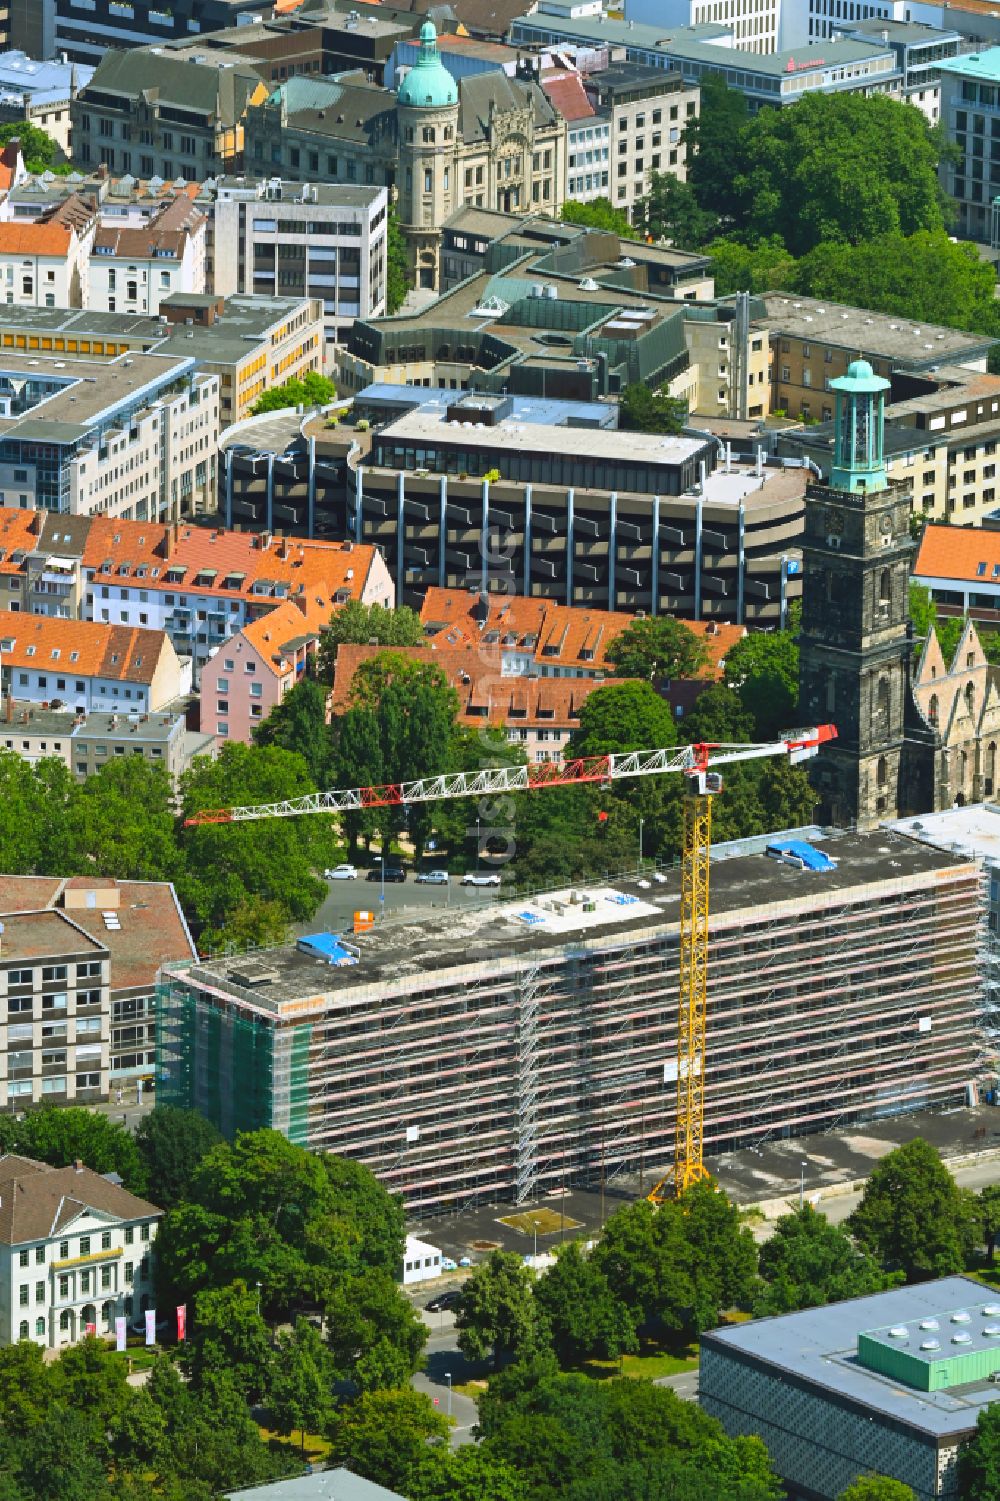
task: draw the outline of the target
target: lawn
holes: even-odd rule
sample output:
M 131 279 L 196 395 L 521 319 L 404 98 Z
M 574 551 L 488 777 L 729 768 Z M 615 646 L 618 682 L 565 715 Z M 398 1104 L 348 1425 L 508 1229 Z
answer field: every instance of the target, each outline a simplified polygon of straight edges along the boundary
M 297 1432 L 290 1436 L 282 1435 L 258 1424 L 261 1435 L 265 1442 L 272 1442 L 291 1449 L 306 1462 L 316 1463 L 326 1460 L 331 1450 L 331 1443 L 321 1436 L 307 1433 L 305 1437 L 305 1447 L 303 1451 L 301 1435 Z
M 653 1380 L 696 1369 L 698 1365 L 698 1350 L 695 1344 L 683 1351 L 669 1350 L 651 1341 L 642 1341 L 639 1353 L 626 1355 L 620 1360 L 592 1360 L 583 1363 L 579 1368 L 582 1373 L 597 1379 L 606 1379 L 620 1374 L 628 1378 Z
M 580 1227 L 581 1223 L 548 1207 L 541 1207 L 501 1217 L 498 1222 L 526 1234 L 550 1235 L 563 1230 L 573 1230 Z

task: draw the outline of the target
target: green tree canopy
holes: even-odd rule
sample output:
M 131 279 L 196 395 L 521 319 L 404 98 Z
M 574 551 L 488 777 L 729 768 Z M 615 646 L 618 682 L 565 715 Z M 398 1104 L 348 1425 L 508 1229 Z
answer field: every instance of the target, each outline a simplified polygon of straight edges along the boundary
M 407 244 L 398 220 L 398 213 L 395 207 L 390 207 L 388 216 L 386 260 L 386 314 L 391 317 L 400 309 L 412 284 Z
M 841 1226 L 832 1224 L 807 1203 L 801 1210 L 778 1218 L 773 1233 L 760 1249 L 759 1266 L 762 1282 L 753 1304 L 754 1317 L 761 1317 L 784 1313 L 878 1292 L 901 1280 L 901 1275 L 885 1273 L 870 1256 L 855 1247 L 850 1236 Z
M 581 706 L 578 727 L 573 732 L 567 748 L 572 755 L 600 755 L 634 750 L 668 747 L 676 743 L 675 722 L 669 706 L 648 681 L 628 680 L 609 684 L 591 693 Z
M 194 1315 L 187 1340 L 186 1363 L 194 1392 L 204 1391 L 209 1375 L 229 1375 L 249 1402 L 260 1402 L 269 1390 L 274 1359 L 269 1330 L 259 1310 L 260 1294 L 238 1279 L 225 1287 L 196 1292 L 194 1300 Z
M 626 240 L 634 237 L 635 232 L 626 213 L 615 208 L 607 197 L 599 197 L 586 202 L 567 200 L 562 206 L 561 215 L 562 221 L 587 227 L 611 232 Z
M 730 648 L 725 661 L 724 676 L 726 684 L 736 691 L 748 712 L 752 714 L 755 726 L 755 739 L 762 741 L 770 740 L 795 723 L 798 703 L 799 679 L 799 652 L 797 638 L 793 629 L 764 632 L 753 632 Z
M 336 399 L 336 386 L 330 378 L 314 371 L 310 371 L 301 377 L 293 377 L 281 384 L 265 390 L 251 409 L 253 416 L 284 408 L 301 406 L 312 407 L 328 405 Z
M 719 221 L 715 214 L 700 207 L 697 195 L 692 183 L 679 180 L 673 173 L 652 172 L 649 191 L 637 206 L 637 210 L 648 233 L 655 239 L 666 239 L 678 250 L 696 251 L 718 235 Z
M 619 426 L 621 430 L 660 434 L 675 434 L 681 432 L 687 419 L 687 402 L 660 391 L 652 391 L 646 384 L 636 383 L 626 387 L 620 399 L 619 412 Z
M 807 287 L 801 285 L 800 263 L 789 253 L 779 236 L 767 236 L 747 244 L 735 238 L 717 238 L 705 243 L 703 249 L 711 258 L 716 294 L 722 297 L 740 291 L 759 293 L 783 289 L 807 291 Z
M 573 1240 L 560 1251 L 555 1265 L 539 1279 L 535 1291 L 536 1302 L 543 1315 L 550 1340 L 562 1365 L 573 1365 L 589 1358 L 607 1359 L 637 1348 L 634 1324 L 627 1308 L 612 1292 L 605 1276 L 590 1258 L 584 1256 L 579 1242 Z
M 695 677 L 707 662 L 708 654 L 703 640 L 684 623 L 670 616 L 640 618 L 631 623 L 611 642 L 606 655 L 619 677 L 654 679 L 681 679 Z
M 337 651 L 341 644 L 374 644 L 385 647 L 411 646 L 420 645 L 425 639 L 420 616 L 408 606 L 388 610 L 379 604 L 365 605 L 353 599 L 332 614 L 330 623 L 322 633 L 318 654 L 318 675 L 321 681 L 332 684 Z
M 433 1447 L 446 1439 L 449 1430 L 446 1418 L 436 1410 L 426 1395 L 406 1387 L 398 1390 L 384 1390 L 364 1393 L 357 1401 L 342 1408 L 330 1428 L 331 1461 L 389 1489 L 409 1494 L 410 1479 L 421 1472 Z
M 915 1493 L 909 1485 L 890 1477 L 875 1474 L 860 1477 L 839 1494 L 838 1501 L 916 1501 Z
M 322 1433 L 329 1423 L 333 1410 L 330 1358 L 319 1331 L 305 1319 L 299 1318 L 292 1330 L 279 1333 L 270 1379 L 268 1405 L 278 1431 L 287 1435 L 299 1431 L 304 1451 L 306 1433 Z
M 326 1323 L 333 1370 L 341 1379 L 352 1379 L 361 1390 L 391 1389 L 404 1386 L 423 1363 L 423 1350 L 429 1331 L 411 1302 L 405 1297 L 388 1270 L 366 1268 L 363 1275 L 347 1278 L 338 1284 L 326 1304 Z
M 203 1157 L 222 1140 L 220 1133 L 199 1111 L 158 1105 L 143 1118 L 135 1134 L 135 1142 L 144 1170 L 145 1182 L 155 1188 L 157 1205 L 166 1209 L 173 1208 L 189 1197 L 193 1177 Z
M 118 1172 L 129 1191 L 145 1192 L 147 1187 L 145 1168 L 133 1137 L 123 1126 L 84 1107 L 44 1106 L 27 1114 L 16 1124 L 13 1139 L 8 1149 L 59 1167 L 68 1166 L 78 1159 L 99 1174 Z
M 687 121 L 683 138 L 687 148 L 688 176 L 701 209 L 727 224 L 733 212 L 732 182 L 743 166 L 742 142 L 749 120 L 747 98 L 743 90 L 731 89 L 720 74 L 705 73 L 700 80 L 701 97 L 698 113 Z
M 34 175 L 58 168 L 62 152 L 57 142 L 42 129 L 25 121 L 14 121 L 0 125 L 0 148 L 6 147 L 13 140 L 18 140 L 26 169 Z
M 995 1501 L 1000 1494 L 1000 1405 L 992 1403 L 979 1409 L 974 1437 L 959 1449 L 958 1476 L 962 1501 Z
M 254 742 L 260 746 L 277 746 L 302 757 L 310 777 L 318 788 L 323 789 L 332 785 L 333 765 L 333 741 L 327 718 L 327 688 L 310 678 L 302 678 L 272 709 L 268 716 L 254 731 Z
M 972 1248 L 981 1238 L 982 1228 L 966 1195 L 962 1192 L 932 1146 L 920 1137 L 883 1156 L 869 1176 L 859 1205 L 846 1223 L 862 1249 L 877 1260 L 887 1271 L 901 1271 L 909 1282 L 962 1272 Z
M 456 1316 L 459 1349 L 470 1359 L 481 1359 L 492 1352 L 495 1369 L 531 1352 L 538 1338 L 537 1317 L 532 1288 L 532 1275 L 515 1252 L 493 1251 L 485 1260 L 477 1265 L 464 1285 Z
M 794 256 L 803 255 L 826 240 L 857 244 L 893 234 L 911 235 L 921 230 L 940 231 L 944 226 L 943 199 L 938 180 L 940 140 L 920 112 L 889 96 L 817 92 L 804 96 L 792 110 L 759 110 L 741 129 L 736 148 L 740 164 L 731 186 L 741 220 L 737 225 L 751 239 L 777 235 Z

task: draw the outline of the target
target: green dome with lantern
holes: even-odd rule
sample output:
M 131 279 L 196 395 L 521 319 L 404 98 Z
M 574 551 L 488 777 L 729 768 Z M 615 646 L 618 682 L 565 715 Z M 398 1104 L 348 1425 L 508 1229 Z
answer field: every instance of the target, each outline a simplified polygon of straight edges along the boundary
M 440 59 L 437 47 L 437 34 L 433 21 L 427 20 L 421 27 L 419 56 L 404 78 L 397 92 L 398 104 L 406 107 L 436 109 L 457 105 L 458 99 L 457 84 Z

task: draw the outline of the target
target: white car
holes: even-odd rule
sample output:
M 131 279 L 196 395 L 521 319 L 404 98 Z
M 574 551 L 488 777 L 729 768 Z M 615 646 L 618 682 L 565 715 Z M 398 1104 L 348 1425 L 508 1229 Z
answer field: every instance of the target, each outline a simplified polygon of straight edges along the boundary
M 420 873 L 415 877 L 416 883 L 433 884 L 448 884 L 450 879 L 449 874 L 446 870 L 440 869 L 436 869 Z
M 467 886 L 487 887 L 500 886 L 502 877 L 497 873 L 480 873 L 470 872 L 463 876 L 461 884 Z
M 324 876 L 326 880 L 356 880 L 358 877 L 358 870 L 354 865 L 347 863 L 343 863 L 334 868 L 324 870 Z

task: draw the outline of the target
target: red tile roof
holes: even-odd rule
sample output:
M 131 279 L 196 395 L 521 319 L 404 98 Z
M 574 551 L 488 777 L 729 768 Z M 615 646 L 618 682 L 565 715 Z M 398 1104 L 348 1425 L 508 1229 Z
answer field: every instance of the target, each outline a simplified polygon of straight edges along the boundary
M 543 75 L 540 81 L 542 89 L 553 106 L 563 118 L 570 122 L 595 116 L 596 112 L 586 93 L 579 74 L 571 72 Z
M 0 611 L 0 641 L 4 642 L 2 655 L 5 666 L 47 669 L 81 677 L 97 677 L 129 683 L 151 684 L 164 652 L 174 653 L 165 632 L 143 628 L 41 616 L 20 612 Z
M 921 577 L 946 578 L 967 581 L 1000 582 L 1000 572 L 994 574 L 994 568 L 1000 569 L 1000 532 L 981 528 L 928 525 L 924 531 L 914 570 L 914 577 L 918 582 Z
M 38 255 L 65 259 L 70 250 L 71 230 L 63 224 L 14 221 L 0 222 L 0 254 L 17 255 Z

